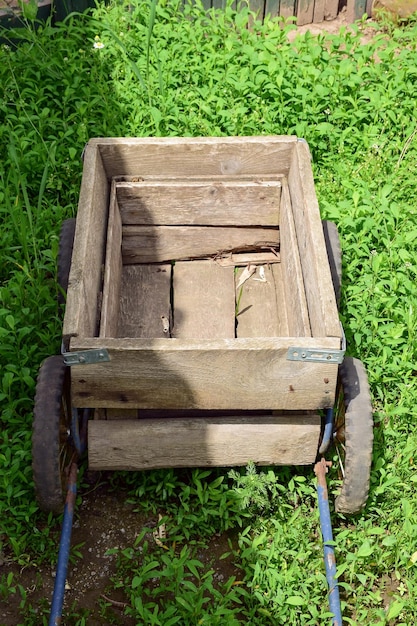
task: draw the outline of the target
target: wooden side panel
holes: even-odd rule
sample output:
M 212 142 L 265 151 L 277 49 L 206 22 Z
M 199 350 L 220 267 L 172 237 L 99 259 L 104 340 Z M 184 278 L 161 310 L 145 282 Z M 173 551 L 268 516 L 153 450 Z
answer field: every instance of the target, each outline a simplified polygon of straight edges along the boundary
M 288 337 L 288 324 L 285 301 L 281 264 L 261 266 L 263 269 L 260 275 L 259 269 L 241 286 L 242 292 L 240 297 L 240 287 L 235 294 L 239 304 L 239 311 L 237 317 L 237 328 L 236 333 L 237 337 Z M 241 271 L 235 276 L 238 282 Z
M 298 0 L 297 13 L 297 25 L 300 26 L 307 24 L 313 23 L 314 1 L 316 0 Z
M 325 4 L 326 0 L 314 0 L 313 22 L 316 23 L 320 23 L 324 21 L 325 15 Z
M 102 278 L 102 269 L 104 258 L 109 199 L 109 187 L 106 174 L 98 148 L 93 144 L 85 149 L 83 174 L 78 209 L 75 237 L 69 281 L 63 330 L 64 339 L 75 335 L 93 337 L 98 333 L 98 315 Z
M 293 336 L 304 337 L 311 336 L 311 331 L 303 276 L 297 239 L 292 211 L 290 195 L 286 181 L 283 188 L 281 211 L 282 215 L 281 234 L 281 259 L 283 282 L 283 299 L 286 304 L 289 336 Z
M 117 333 L 113 337 L 162 338 L 170 338 L 171 312 L 170 298 L 171 282 L 171 265 L 167 264 L 163 265 L 154 265 L 133 265 L 123 266 L 121 283 L 120 304 L 120 312 Z
M 341 337 L 341 331 L 334 291 L 332 283 L 319 209 L 315 192 L 308 145 L 305 141 L 299 139 L 293 158 L 288 179 L 293 214 L 303 275 L 311 328 L 313 336 L 326 336 Z
M 206 340 L 156 339 L 105 339 L 71 341 L 71 349 L 108 348 L 110 361 L 105 363 L 72 366 L 71 370 L 73 402 L 75 407 L 165 409 L 302 410 L 313 410 L 332 407 L 334 402 L 338 365 L 325 362 L 288 361 L 287 357 L 288 347 L 313 348 L 340 348 L 340 339 L 332 338 L 262 338 Z
M 263 137 L 171 138 L 99 138 L 90 140 L 88 145 L 98 147 L 103 160 L 108 178 L 119 176 L 130 176 L 167 178 L 220 175 L 231 176 L 260 175 L 287 175 L 291 154 L 296 138 L 285 136 L 267 136 Z
M 123 231 L 123 239 L 122 250 L 124 263 L 152 263 L 214 256 L 222 252 L 275 247 L 279 242 L 279 230 L 275 228 L 250 228 L 179 226 L 160 226 L 156 227 L 146 226 L 124 226 Z
M 231 338 L 235 336 L 234 268 L 230 267 L 224 268 L 212 261 L 176 262 L 173 273 L 174 323 L 173 337 L 184 339 L 195 338 L 205 339 Z
M 117 196 L 124 225 L 199 225 L 222 226 L 278 226 L 281 185 L 280 181 L 260 182 L 210 182 L 145 182 L 139 183 L 121 182 L 117 184 Z
M 283 465 L 301 465 L 315 463 L 320 435 L 320 416 L 313 415 L 292 418 L 272 417 L 201 418 L 115 421 L 90 421 L 88 434 L 89 444 L 89 468 L 95 470 L 138 470 L 168 467 L 227 466 L 246 465 L 249 460 L 264 465 L 276 464 Z
M 111 188 L 106 253 L 102 306 L 100 329 L 100 337 L 118 337 L 117 332 L 120 302 L 120 291 L 122 271 L 122 257 L 121 253 L 122 237 L 122 227 L 120 214 L 116 196 L 115 184 L 113 183 Z
M 324 14 L 325 20 L 332 20 L 336 18 L 338 14 L 338 10 L 339 0 L 325 0 L 325 9 Z

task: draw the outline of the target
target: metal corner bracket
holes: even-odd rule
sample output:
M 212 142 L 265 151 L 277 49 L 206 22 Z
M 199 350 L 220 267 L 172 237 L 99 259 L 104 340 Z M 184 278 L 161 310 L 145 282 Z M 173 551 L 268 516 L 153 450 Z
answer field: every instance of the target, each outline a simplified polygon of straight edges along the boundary
M 110 361 L 110 357 L 107 349 L 92 349 L 88 350 L 79 351 L 71 352 L 61 352 L 64 360 L 64 364 L 68 366 L 90 364 L 95 364 Z

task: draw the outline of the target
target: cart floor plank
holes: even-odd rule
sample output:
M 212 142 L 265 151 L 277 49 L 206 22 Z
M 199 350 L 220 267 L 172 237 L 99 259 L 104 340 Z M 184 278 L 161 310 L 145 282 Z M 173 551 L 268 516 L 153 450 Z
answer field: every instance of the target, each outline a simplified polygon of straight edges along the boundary
M 124 263 L 148 263 L 163 262 L 213 256 L 225 251 L 278 247 L 279 241 L 279 228 L 222 227 L 172 226 L 123 226 L 123 239 L 122 250 Z
M 236 293 L 236 297 L 239 303 L 239 311 L 237 317 L 236 337 L 271 337 L 288 336 L 288 324 L 283 289 L 281 264 L 260 266 L 264 270 L 259 274 L 259 268 L 242 286 L 242 293 L 239 288 Z M 241 271 L 236 274 L 236 282 L 239 278 Z
M 117 183 L 117 196 L 121 211 L 123 225 L 189 225 L 232 226 L 279 226 L 279 214 L 281 181 L 264 182 L 242 181 L 160 181 L 156 182 L 144 181 L 139 183 L 127 182 Z
M 170 295 L 171 287 L 171 264 L 156 265 L 123 265 L 121 286 L 118 337 L 155 338 L 169 337 L 169 326 L 171 315 Z
M 137 420 L 89 421 L 89 468 L 95 470 L 138 470 L 168 467 L 221 466 L 246 465 L 250 460 L 260 464 L 299 465 L 312 464 L 316 458 L 321 426 L 320 415 L 314 413 L 310 416 L 294 414 L 290 417 L 275 416 L 210 418 L 144 419 Z
M 203 339 L 232 338 L 235 334 L 234 267 L 222 267 L 212 261 L 177 262 L 173 269 L 174 326 L 173 337 L 187 339 L 198 338 Z
M 121 255 L 122 233 L 122 226 L 120 213 L 116 195 L 116 188 L 114 182 L 111 187 L 108 228 L 107 233 L 106 258 L 104 276 L 102 304 L 100 327 L 100 337 L 112 337 L 117 336 L 118 320 L 120 304 L 120 295 L 122 271 L 122 259 Z

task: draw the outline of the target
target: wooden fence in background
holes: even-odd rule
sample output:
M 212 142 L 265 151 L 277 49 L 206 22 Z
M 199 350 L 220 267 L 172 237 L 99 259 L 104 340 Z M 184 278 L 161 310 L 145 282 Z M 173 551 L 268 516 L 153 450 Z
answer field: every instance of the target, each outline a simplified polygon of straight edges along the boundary
M 248 0 L 248 4 L 251 11 L 256 12 L 261 20 L 266 16 L 276 17 L 280 16 L 285 18 L 292 17 L 297 17 L 297 25 L 301 26 L 312 23 L 318 23 L 328 20 L 332 20 L 336 18 L 341 11 L 346 11 L 346 23 L 352 23 L 361 18 L 366 13 L 371 16 L 372 0 Z M 225 8 L 225 0 L 203 0 L 203 4 L 207 9 L 214 8 Z

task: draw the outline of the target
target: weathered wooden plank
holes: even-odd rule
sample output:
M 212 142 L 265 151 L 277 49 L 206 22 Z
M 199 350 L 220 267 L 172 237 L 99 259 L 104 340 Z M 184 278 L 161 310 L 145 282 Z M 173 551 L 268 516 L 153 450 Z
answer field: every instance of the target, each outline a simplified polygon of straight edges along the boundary
M 320 23 L 324 21 L 325 17 L 325 8 L 326 0 L 314 0 L 313 21 L 315 23 Z
M 263 182 L 236 181 L 230 182 L 179 182 L 175 181 L 153 182 L 145 181 L 141 183 L 122 182 L 117 184 L 117 196 L 124 225 L 199 225 L 222 226 L 278 226 L 281 182 L 277 181 Z
M 319 337 L 326 336 L 341 337 L 341 331 L 334 291 L 332 283 L 318 204 L 315 192 L 308 145 L 304 140 L 299 140 L 293 156 L 288 180 L 293 214 L 303 275 L 311 329 L 313 336 Z
M 296 0 L 281 0 L 280 5 L 280 16 L 286 18 L 292 17 L 296 15 Z
M 256 265 L 275 264 L 281 262 L 280 254 L 278 251 L 272 252 L 240 253 L 232 253 L 220 256 L 214 259 L 216 263 L 223 267 L 234 267 L 246 265 Z
M 122 233 L 122 224 L 116 194 L 115 184 L 113 183 L 111 187 L 106 253 L 101 317 L 100 326 L 100 337 L 118 337 L 117 333 L 120 303 L 120 292 L 122 272 L 122 257 L 121 253 Z
M 86 146 L 77 217 L 75 237 L 67 295 L 66 308 L 63 329 L 64 340 L 71 336 L 77 335 L 94 337 L 98 330 L 98 313 L 101 290 L 102 270 L 104 256 L 109 198 L 109 187 L 105 171 L 97 145 Z
M 279 230 L 275 228 L 204 227 L 184 226 L 160 226 L 156 227 L 146 226 L 124 226 L 123 231 L 122 253 L 124 263 L 151 263 L 213 256 L 226 251 L 256 250 L 262 247 L 273 247 L 279 244 Z
M 224 268 L 212 261 L 176 262 L 173 272 L 174 322 L 173 337 L 185 339 L 194 338 L 206 339 L 231 338 L 235 336 L 234 268 Z
M 261 274 L 257 271 L 237 290 L 236 297 L 239 304 L 239 310 L 237 316 L 237 326 L 236 333 L 237 337 L 283 337 L 288 336 L 288 325 L 281 268 L 281 264 L 276 264 L 269 266 L 261 266 L 262 270 Z M 239 281 L 240 271 L 236 276 L 236 281 Z
M 171 313 L 170 295 L 171 287 L 171 264 L 157 265 L 123 265 L 121 284 L 119 320 L 116 337 L 161 338 L 166 338 L 170 336 Z
M 287 182 L 285 182 L 283 188 L 281 210 L 282 219 L 281 228 L 281 259 L 283 282 L 283 298 L 285 302 L 287 311 L 288 331 L 289 336 L 293 336 L 304 337 L 311 336 L 311 331 L 303 275 L 301 265 L 300 256 L 292 211 L 291 200 Z
M 315 463 L 320 435 L 320 418 L 316 413 L 311 416 L 277 417 L 251 417 L 203 418 L 109 421 L 90 421 L 88 434 L 89 444 L 89 468 L 95 470 L 138 470 L 170 467 L 225 466 L 246 465 L 250 460 L 263 465 L 305 465 Z
M 338 14 L 338 12 L 339 0 L 325 0 L 325 7 L 324 16 L 325 20 L 332 20 L 336 18 Z
M 312 338 L 262 338 L 206 340 L 158 339 L 92 339 L 72 338 L 71 350 L 97 348 L 108 349 L 110 362 L 75 366 L 71 368 L 73 405 L 77 407 L 187 409 L 284 410 L 312 410 L 331 407 L 334 403 L 338 366 L 327 362 L 288 361 L 287 354 L 289 347 L 326 349 L 340 347 L 340 339 L 334 337 Z
M 255 14 L 257 20 L 263 21 L 264 15 L 264 11 L 265 1 L 263 0 L 250 0 L 248 1 L 249 5 L 249 10 Z
M 366 0 L 347 0 L 346 18 L 348 23 L 352 23 L 359 19 L 361 19 L 366 11 Z
M 315 0 L 298 0 L 297 9 L 297 25 L 300 26 L 312 23 L 313 21 L 314 4 Z
M 268 14 L 271 18 L 278 17 L 280 14 L 280 0 L 266 0 L 265 7 L 265 18 Z
M 117 176 L 137 176 L 141 177 L 154 176 L 166 178 L 219 175 L 229 176 L 260 175 L 287 175 L 291 153 L 297 138 L 285 136 L 266 136 L 262 137 L 226 137 L 182 138 L 178 137 L 136 138 L 92 138 L 87 146 L 99 148 L 109 180 Z

